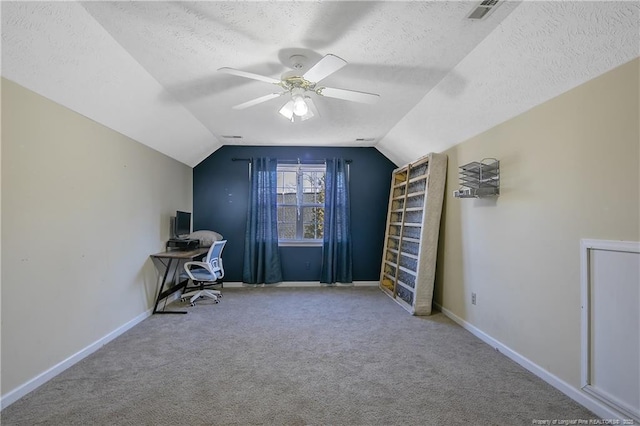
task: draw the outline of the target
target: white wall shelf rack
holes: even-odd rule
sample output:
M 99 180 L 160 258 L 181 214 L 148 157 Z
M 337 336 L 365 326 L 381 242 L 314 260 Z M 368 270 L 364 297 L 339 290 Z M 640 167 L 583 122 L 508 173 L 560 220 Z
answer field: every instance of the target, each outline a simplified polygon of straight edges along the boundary
M 478 198 L 499 196 L 500 190 L 500 168 L 499 161 L 494 158 L 486 158 L 478 162 L 475 161 L 459 167 L 459 179 L 460 189 L 454 191 L 454 197 L 459 198 Z

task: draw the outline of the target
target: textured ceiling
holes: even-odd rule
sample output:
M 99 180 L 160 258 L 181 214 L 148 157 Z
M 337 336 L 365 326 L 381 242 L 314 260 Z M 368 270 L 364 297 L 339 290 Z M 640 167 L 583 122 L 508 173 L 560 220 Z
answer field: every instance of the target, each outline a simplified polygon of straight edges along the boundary
M 640 2 L 531 1 L 523 3 L 454 68 L 455 75 L 449 74 L 429 93 L 382 139 L 377 148 L 398 164 L 408 162 L 418 154 L 423 155 L 429 152 L 439 152 L 491 128 L 640 55 Z M 463 88 L 461 81 L 469 82 Z
M 2 75 L 26 87 L 180 161 L 193 166 L 224 144 L 374 146 L 399 165 L 432 151 L 441 151 L 638 56 L 639 2 L 505 2 L 483 21 L 465 19 L 477 2 L 451 1 L 397 2 L 320 2 L 2 2 Z M 284 96 L 238 112 L 232 106 L 279 90 L 270 84 L 215 72 L 219 67 L 229 67 L 277 78 L 290 68 L 290 55 L 305 54 L 308 68 L 329 52 L 346 60 L 349 64 L 322 81 L 323 85 L 381 94 L 376 106 L 312 95 L 321 116 L 301 123 L 290 123 L 276 112 L 287 101 Z M 223 137 L 237 134 L 241 139 Z

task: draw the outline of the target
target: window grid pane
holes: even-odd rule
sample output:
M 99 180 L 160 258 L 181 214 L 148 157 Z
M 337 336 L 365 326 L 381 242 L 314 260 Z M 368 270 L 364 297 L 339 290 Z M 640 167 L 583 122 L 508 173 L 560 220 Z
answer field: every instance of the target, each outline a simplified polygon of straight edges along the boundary
M 320 171 L 317 166 L 309 166 L 301 165 L 295 166 L 285 165 L 278 169 L 278 180 L 277 185 L 278 191 L 278 229 L 279 239 L 294 240 L 315 240 L 322 239 L 323 235 L 324 205 L 324 189 L 325 175 L 324 170 Z

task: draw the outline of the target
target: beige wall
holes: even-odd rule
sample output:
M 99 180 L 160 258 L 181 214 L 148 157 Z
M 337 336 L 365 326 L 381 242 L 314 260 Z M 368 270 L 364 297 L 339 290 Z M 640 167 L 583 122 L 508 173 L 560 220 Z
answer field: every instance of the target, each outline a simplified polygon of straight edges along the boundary
M 640 205 L 639 63 L 636 59 L 492 129 L 448 150 L 449 168 L 436 288 L 436 301 L 459 317 L 574 387 L 580 386 L 580 238 L 640 241 Z M 451 192 L 457 187 L 457 166 L 487 157 L 497 157 L 501 163 L 501 196 L 496 199 L 454 199 Z M 477 292 L 477 305 L 471 305 L 471 292 Z
M 178 209 L 190 210 L 192 203 L 192 172 L 191 168 L 2 78 L 2 328 L 2 395 L 6 394 L 147 311 L 151 307 L 156 287 L 156 273 L 148 255 L 162 249 L 169 232 L 169 216 Z

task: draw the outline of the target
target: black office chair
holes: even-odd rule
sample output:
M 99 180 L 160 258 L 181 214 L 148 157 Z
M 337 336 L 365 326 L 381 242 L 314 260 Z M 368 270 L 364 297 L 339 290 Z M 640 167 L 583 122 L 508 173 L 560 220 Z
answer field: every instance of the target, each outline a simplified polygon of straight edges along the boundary
M 227 240 L 223 240 L 214 242 L 208 252 L 204 262 L 196 261 L 192 261 L 184 263 L 184 268 L 190 280 L 193 282 L 195 289 L 182 294 L 181 299 L 183 301 L 189 300 L 191 307 L 195 305 L 196 300 L 202 297 L 206 297 L 214 299 L 217 304 L 222 296 L 220 291 L 207 288 L 217 284 L 221 284 L 224 276 L 224 270 L 221 255 Z M 190 290 L 188 286 L 186 290 Z

